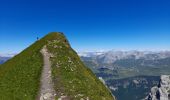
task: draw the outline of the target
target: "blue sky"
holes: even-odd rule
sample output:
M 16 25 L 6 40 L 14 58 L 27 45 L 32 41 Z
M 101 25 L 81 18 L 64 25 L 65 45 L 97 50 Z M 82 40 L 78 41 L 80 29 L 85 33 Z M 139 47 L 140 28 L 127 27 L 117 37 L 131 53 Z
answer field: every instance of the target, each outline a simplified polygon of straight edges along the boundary
M 78 51 L 85 51 L 108 50 L 112 49 L 125 50 L 129 50 L 133 49 L 138 50 L 170 50 L 170 0 L 1 0 L 0 3 L 0 54 L 9 53 L 17 53 L 21 51 L 27 47 L 35 41 L 37 36 L 42 37 L 51 31 L 55 31 L 64 32 L 71 44 L 74 49 Z

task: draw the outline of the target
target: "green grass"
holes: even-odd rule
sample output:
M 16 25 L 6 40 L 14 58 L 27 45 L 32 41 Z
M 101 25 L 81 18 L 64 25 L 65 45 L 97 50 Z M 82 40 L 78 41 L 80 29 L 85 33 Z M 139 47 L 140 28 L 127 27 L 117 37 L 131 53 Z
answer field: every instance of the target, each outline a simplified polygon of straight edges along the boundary
M 109 91 L 107 89 L 95 76 L 89 69 L 85 67 L 83 63 L 82 63 L 74 50 L 72 50 L 68 42 L 62 34 L 53 32 L 49 34 L 40 40 L 36 41 L 35 43 L 13 58 L 0 66 L 0 100 L 35 100 L 38 94 L 39 89 L 40 85 L 40 79 L 43 63 L 43 58 L 40 52 L 40 51 L 44 45 L 48 45 L 47 46 L 50 52 L 56 56 L 56 57 L 51 58 L 52 62 L 53 81 L 55 82 L 55 90 L 57 91 L 57 95 L 58 97 L 63 93 L 68 96 L 69 96 L 70 99 L 78 100 L 81 98 L 85 98 L 89 97 L 90 100 L 102 100 L 102 98 L 105 98 L 105 100 L 113 100 L 111 95 Z M 70 58 L 72 62 L 67 62 Z M 57 64 L 60 66 L 58 69 Z M 58 47 L 54 48 L 54 45 Z
M 0 100 L 31 100 L 35 99 L 36 96 L 38 91 L 39 85 L 39 81 L 41 73 L 42 66 L 43 64 L 41 55 L 39 52 L 39 51 L 41 47 L 37 43 L 33 45 L 25 50 L 21 53 L 10 60 L 4 64 L 0 66 Z
M 51 53 L 55 56 L 51 58 L 52 63 L 52 67 L 53 79 L 55 83 L 55 89 L 57 92 L 57 97 L 60 97 L 61 95 L 65 95 L 69 97 L 72 100 L 79 100 L 82 98 L 87 99 L 85 98 L 89 98 L 91 100 L 113 100 L 113 98 L 111 94 L 108 90 L 95 76 L 88 68 L 83 65 L 85 64 L 83 64 L 75 51 L 71 49 L 69 44 L 65 38 L 64 36 L 60 36 L 60 37 L 58 40 L 54 41 L 48 43 L 47 47 L 50 53 Z
M 42 56 L 40 52 L 41 48 L 50 41 L 56 39 L 58 39 L 57 38 L 56 34 L 52 34 L 52 33 L 48 35 L 40 40 L 35 42 L 35 43 L 13 58 L 0 66 L 0 100 L 34 100 L 36 97 L 38 93 L 40 85 L 40 79 L 43 62 Z

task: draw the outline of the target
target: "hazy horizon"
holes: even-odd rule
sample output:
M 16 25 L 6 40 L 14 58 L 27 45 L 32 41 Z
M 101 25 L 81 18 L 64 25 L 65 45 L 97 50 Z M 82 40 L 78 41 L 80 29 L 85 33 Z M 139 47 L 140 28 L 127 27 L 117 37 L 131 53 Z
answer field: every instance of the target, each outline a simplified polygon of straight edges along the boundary
M 109 50 L 89 50 L 79 51 L 75 51 L 78 53 L 82 53 L 95 52 L 105 52 L 114 51 L 117 52 L 115 51 L 129 52 L 133 51 L 146 52 L 170 52 L 170 49 L 164 50 L 137 50 L 133 49 L 129 50 L 121 49 L 111 49 Z M 22 52 L 21 50 L 20 52 L 14 53 L 0 53 L 0 57 L 12 57 L 20 53 L 21 52 Z

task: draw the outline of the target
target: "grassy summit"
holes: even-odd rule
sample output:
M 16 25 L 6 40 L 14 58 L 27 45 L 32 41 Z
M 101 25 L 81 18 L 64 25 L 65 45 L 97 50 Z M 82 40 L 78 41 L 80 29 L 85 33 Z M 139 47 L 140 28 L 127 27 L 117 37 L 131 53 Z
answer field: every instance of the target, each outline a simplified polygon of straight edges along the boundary
M 56 99 L 62 96 L 63 95 L 72 100 L 80 100 L 80 98 L 84 98 L 85 99 L 89 98 L 91 100 L 113 100 L 113 98 L 111 94 L 107 89 L 95 76 L 88 68 L 86 68 L 79 58 L 76 53 L 70 46 L 64 35 L 60 33 L 59 33 L 54 32 L 49 34 L 40 40 L 36 41 L 35 43 L 13 58 L 0 66 L 0 100 L 34 100 L 38 94 L 40 82 L 40 77 L 43 65 L 43 59 L 41 54 L 40 51 L 44 45 L 46 45 L 49 53 L 51 54 L 51 58 L 50 58 L 52 65 L 52 76 L 54 83 L 54 87 L 56 91 L 57 95 L 56 94 Z

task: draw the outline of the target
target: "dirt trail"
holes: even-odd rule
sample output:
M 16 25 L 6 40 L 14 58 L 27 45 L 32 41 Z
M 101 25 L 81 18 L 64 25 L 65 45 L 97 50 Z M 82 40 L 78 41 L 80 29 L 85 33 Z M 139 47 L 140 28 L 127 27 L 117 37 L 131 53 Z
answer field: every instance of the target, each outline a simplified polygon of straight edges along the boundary
M 41 84 L 40 91 L 39 95 L 40 95 L 38 98 L 38 100 L 55 100 L 55 89 L 54 91 L 51 75 L 51 64 L 49 59 L 50 57 L 50 55 L 47 51 L 46 46 L 44 46 L 42 50 L 41 51 L 41 52 L 43 56 L 44 64 L 42 73 L 41 78 Z

